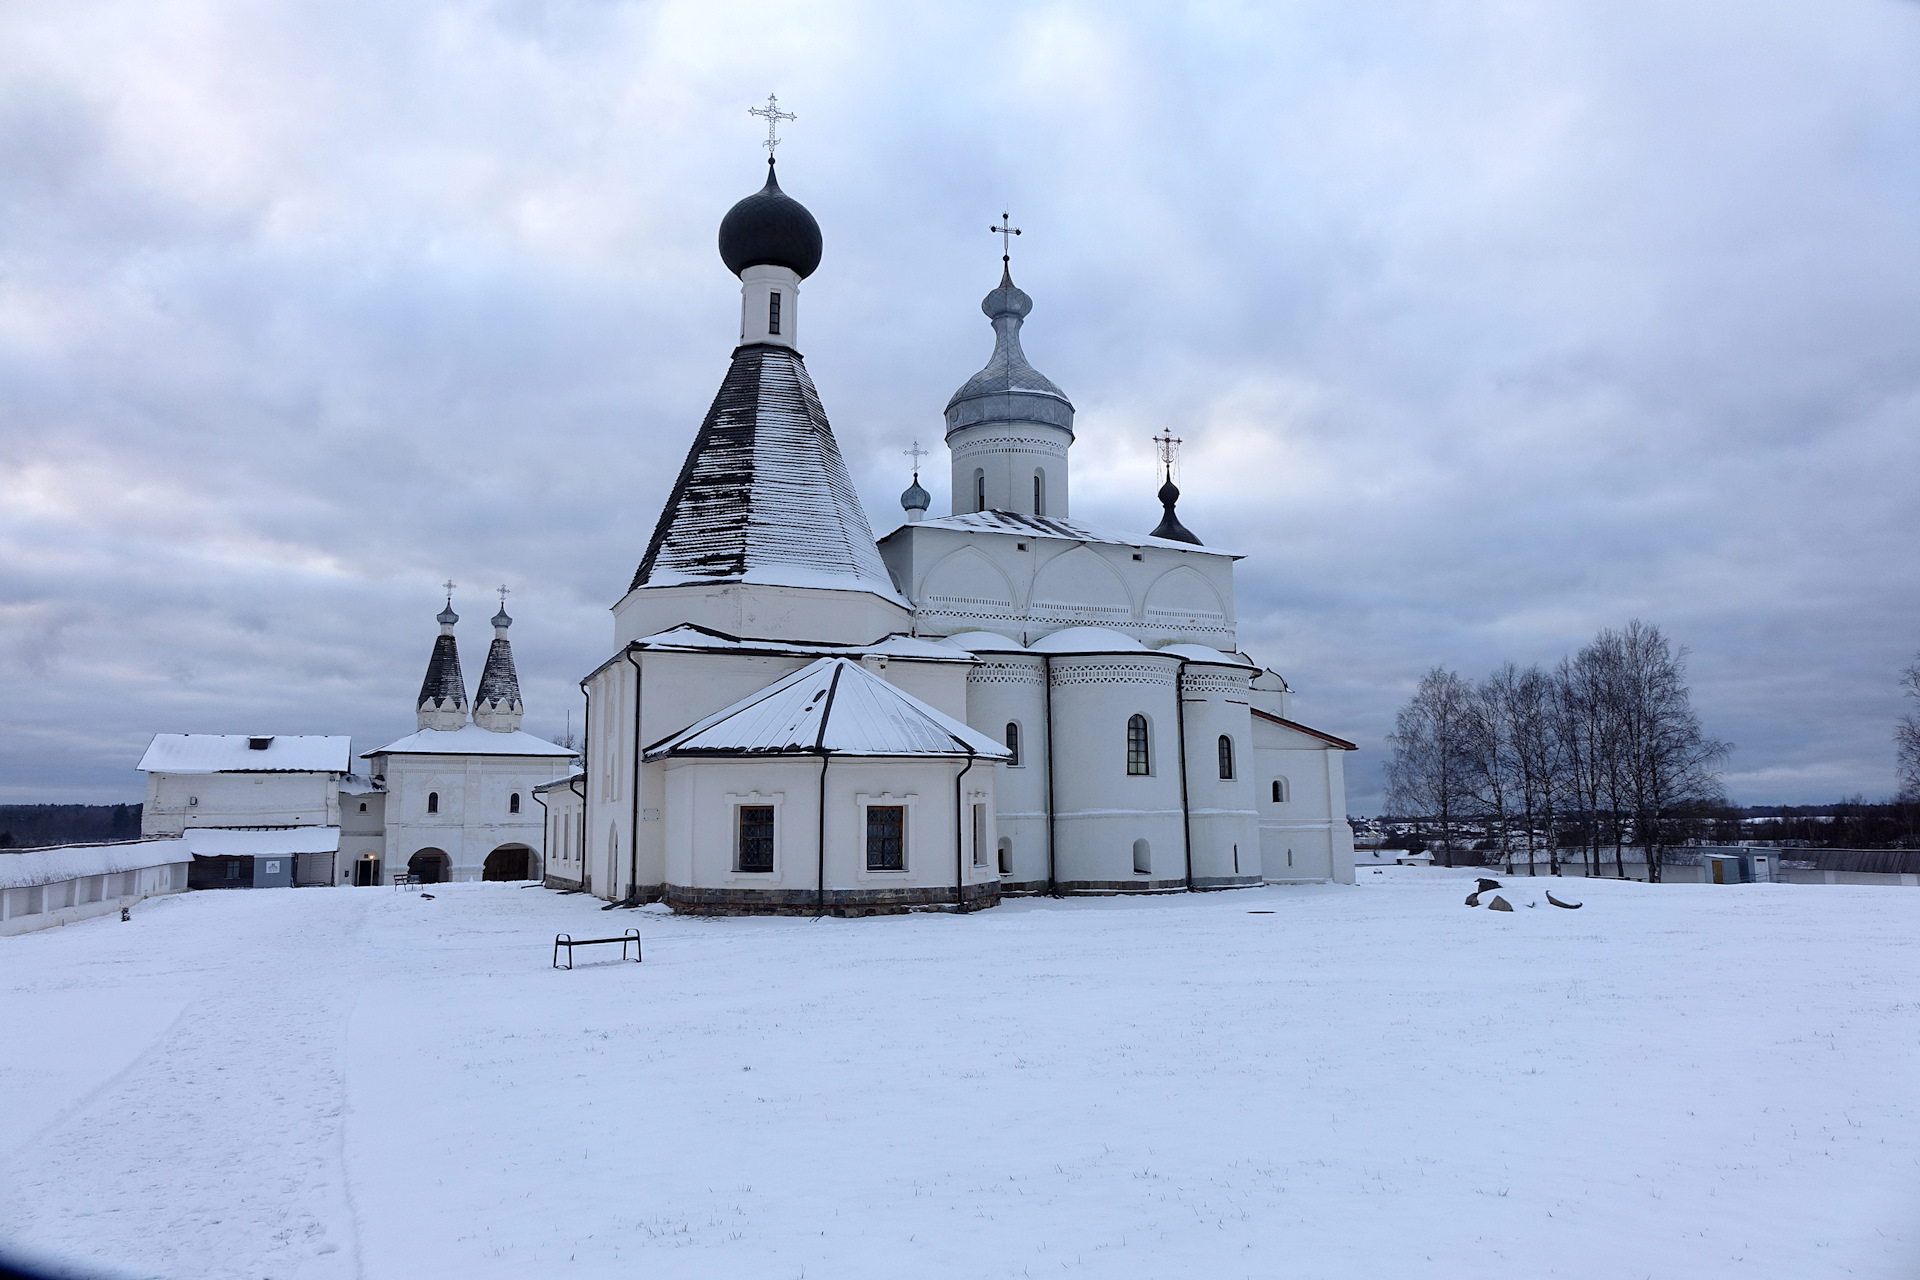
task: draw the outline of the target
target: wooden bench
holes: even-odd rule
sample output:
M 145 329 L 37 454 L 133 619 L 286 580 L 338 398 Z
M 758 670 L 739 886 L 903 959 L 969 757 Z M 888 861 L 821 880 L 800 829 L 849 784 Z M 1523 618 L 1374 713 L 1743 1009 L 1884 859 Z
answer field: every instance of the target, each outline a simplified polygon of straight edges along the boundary
M 557 934 L 554 943 L 553 968 L 560 969 L 559 956 L 562 946 L 567 949 L 568 962 L 565 968 L 569 970 L 573 967 L 573 947 L 617 943 L 622 945 L 621 960 L 626 960 L 627 944 L 631 943 L 634 949 L 633 959 L 637 963 L 642 962 L 640 934 L 638 930 L 630 928 L 620 936 L 577 940 L 565 933 Z

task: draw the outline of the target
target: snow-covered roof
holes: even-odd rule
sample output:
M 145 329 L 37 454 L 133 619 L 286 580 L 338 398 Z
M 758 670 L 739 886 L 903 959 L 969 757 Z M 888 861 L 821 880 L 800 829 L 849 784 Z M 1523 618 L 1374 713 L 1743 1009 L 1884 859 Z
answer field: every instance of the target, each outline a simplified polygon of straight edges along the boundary
M 869 645 L 846 645 L 737 637 L 692 624 L 686 624 L 633 641 L 636 647 L 647 649 L 716 652 L 744 652 L 801 656 L 876 656 L 931 661 L 966 662 L 969 656 L 940 641 L 893 634 Z
M 202 857 L 268 856 L 331 852 L 339 848 L 340 831 L 338 827 L 310 826 L 272 829 L 190 828 L 183 833 L 181 840 L 192 855 Z
M 1359 750 L 1358 746 L 1352 742 L 1257 708 L 1252 708 L 1252 716 L 1322 741 L 1332 746 L 1345 750 Z
M 1191 661 L 1255 668 L 1253 661 L 1242 654 L 1225 652 L 1202 645 L 1182 642 L 1162 646 L 1156 651 L 1185 657 Z
M 1151 652 L 1145 644 L 1132 637 L 1111 629 L 1096 627 L 1069 627 L 1048 634 L 1035 641 L 1030 647 L 1033 651 L 1043 653 L 1102 653 L 1121 652 L 1136 653 Z
M 376 782 L 368 775 L 357 773 L 350 773 L 339 780 L 338 791 L 340 795 L 363 795 L 383 793 L 385 789 L 383 784 Z
M 107 845 L 86 845 L 61 848 L 0 853 L 0 889 L 29 887 L 95 875 L 137 870 L 190 861 L 190 852 L 180 840 L 164 839 Z
M 547 792 L 558 789 L 567 789 L 574 781 L 583 779 L 585 776 L 584 772 L 575 771 L 561 778 L 535 786 L 530 790 L 535 794 Z
M 936 529 L 967 533 L 994 533 L 1036 538 L 1053 538 L 1085 543 L 1107 544 L 1137 548 L 1161 548 L 1199 555 L 1222 555 L 1236 560 L 1245 557 L 1216 547 L 1204 547 L 1174 540 L 1093 528 L 1060 518 L 1003 511 L 983 511 L 937 517 L 902 526 L 886 536 L 890 539 L 909 529 Z
M 1008 749 L 845 658 L 823 658 L 648 748 L 648 760 L 670 755 L 824 754 L 891 757 L 975 755 L 995 760 L 1009 757 Z
M 455 730 L 423 729 L 385 746 L 362 754 L 362 758 L 391 754 L 493 755 L 533 757 L 575 757 L 579 752 L 542 739 L 520 730 L 497 732 L 469 723 Z
M 344 774 L 350 772 L 351 740 L 349 736 L 283 735 L 175 734 L 157 733 L 137 767 L 146 772 L 202 774 L 225 772 L 334 772 Z
M 967 631 L 945 637 L 945 643 L 973 652 L 990 652 L 1027 651 L 1025 646 L 1010 637 L 992 631 Z
M 730 367 L 690 449 L 629 589 L 729 582 L 870 592 L 905 607 L 878 553 L 872 531 L 802 358 L 792 349 L 756 343 L 736 349 Z

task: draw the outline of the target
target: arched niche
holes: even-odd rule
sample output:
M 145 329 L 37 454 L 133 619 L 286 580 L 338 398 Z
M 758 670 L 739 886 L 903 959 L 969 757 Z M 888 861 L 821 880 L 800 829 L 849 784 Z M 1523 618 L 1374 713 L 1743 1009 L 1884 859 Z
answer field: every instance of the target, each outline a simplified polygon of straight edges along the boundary
M 1031 595 L 1032 611 L 1059 620 L 1109 626 L 1133 620 L 1133 599 L 1120 575 L 1100 556 L 1082 545 L 1048 561 L 1036 576 Z
M 1147 590 L 1145 604 L 1146 618 L 1149 624 L 1185 626 L 1196 622 L 1216 627 L 1226 621 L 1226 609 L 1219 593 L 1207 578 L 1192 568 L 1183 565 L 1172 568 L 1155 580 Z
M 934 565 L 922 580 L 917 603 L 923 607 L 960 606 L 967 611 L 981 610 L 1010 612 L 1014 609 L 1015 590 L 1006 573 L 978 548 L 968 546 L 956 550 Z

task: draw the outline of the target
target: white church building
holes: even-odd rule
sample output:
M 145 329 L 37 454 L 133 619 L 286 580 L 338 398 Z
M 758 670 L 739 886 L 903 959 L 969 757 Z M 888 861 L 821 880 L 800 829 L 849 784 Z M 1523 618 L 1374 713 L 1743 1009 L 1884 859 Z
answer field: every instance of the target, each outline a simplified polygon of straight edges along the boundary
M 799 286 L 819 264 L 823 240 L 811 213 L 780 190 L 770 158 L 765 188 L 735 205 L 719 227 L 720 257 L 742 282 L 741 326 L 726 376 L 693 442 L 627 593 L 613 606 L 616 651 L 581 683 L 589 703 L 583 774 L 546 785 L 548 882 L 627 902 L 663 900 L 680 912 L 859 913 L 989 907 L 1006 894 L 1164 893 L 1354 876 L 1342 770 L 1349 742 L 1291 720 L 1287 681 L 1237 649 L 1232 553 L 1206 547 L 1176 518 L 1170 477 L 1160 527 L 1142 536 L 1086 527 L 1070 517 L 1071 401 L 1026 361 L 1020 333 L 1033 301 L 1004 274 L 981 305 L 995 333 L 992 355 L 945 407 L 955 510 L 933 519 L 917 478 L 901 499 L 907 522 L 876 542 L 797 344 Z

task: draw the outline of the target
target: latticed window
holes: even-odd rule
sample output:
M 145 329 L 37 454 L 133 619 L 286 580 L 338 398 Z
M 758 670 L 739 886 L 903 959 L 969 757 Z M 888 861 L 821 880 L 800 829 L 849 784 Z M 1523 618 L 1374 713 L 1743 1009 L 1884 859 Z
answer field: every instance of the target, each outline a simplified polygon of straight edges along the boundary
M 904 870 L 904 806 L 867 806 L 867 843 L 866 864 L 869 871 L 892 870 Z
M 1130 717 L 1127 726 L 1127 771 L 1129 775 L 1146 775 L 1150 773 L 1150 753 L 1147 721 L 1143 715 L 1136 714 Z
M 774 846 L 774 809 L 770 806 L 741 806 L 738 810 L 739 820 L 737 869 L 744 872 L 769 872 L 773 870 Z
M 769 296 L 769 313 L 768 332 L 772 335 L 779 335 L 781 331 L 781 293 L 772 291 Z
M 1234 776 L 1233 744 L 1231 738 L 1226 735 L 1221 735 L 1218 739 L 1218 763 L 1219 777 L 1224 780 L 1231 780 Z
M 1019 728 L 1016 722 L 1008 722 L 1005 727 L 1005 745 L 1010 753 L 1010 757 L 1008 762 L 1010 766 L 1020 766 L 1023 762 L 1021 756 L 1019 733 Z

